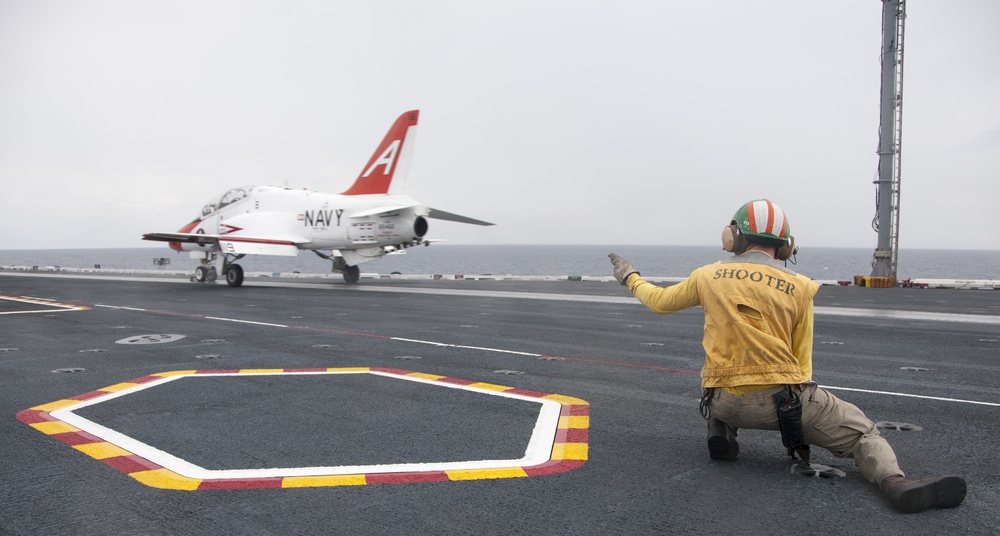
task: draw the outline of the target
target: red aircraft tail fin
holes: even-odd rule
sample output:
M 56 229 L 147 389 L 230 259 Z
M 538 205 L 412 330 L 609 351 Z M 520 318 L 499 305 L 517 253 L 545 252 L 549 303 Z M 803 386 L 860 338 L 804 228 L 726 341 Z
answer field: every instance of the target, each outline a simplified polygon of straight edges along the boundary
M 419 113 L 418 109 L 404 113 L 396 120 L 354 183 L 343 195 L 356 195 L 401 193 L 411 160 Z

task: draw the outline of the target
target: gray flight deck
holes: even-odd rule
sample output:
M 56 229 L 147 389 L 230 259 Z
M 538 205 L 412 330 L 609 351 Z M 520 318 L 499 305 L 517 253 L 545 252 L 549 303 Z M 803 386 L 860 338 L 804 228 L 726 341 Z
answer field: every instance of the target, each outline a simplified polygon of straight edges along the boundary
M 242 288 L 188 282 L 185 278 L 0 272 L 0 534 L 809 534 L 1000 534 L 1000 291 L 823 286 L 816 299 L 815 380 L 860 407 L 879 424 L 911 478 L 955 473 L 968 479 L 968 498 L 959 508 L 908 515 L 897 513 L 848 461 L 814 448 L 814 462 L 845 471 L 846 477 L 807 477 L 794 473 L 776 432 L 740 431 L 741 460 L 731 463 L 709 460 L 698 405 L 702 314 L 698 309 L 657 317 L 613 281 L 364 280 L 352 286 L 333 280 L 249 278 Z M 568 465 L 519 477 L 471 472 L 472 477 L 390 483 L 325 480 L 310 487 L 255 487 L 244 482 L 233 489 L 167 489 L 150 485 L 134 475 L 154 473 L 140 461 L 118 466 L 58 435 L 61 423 L 31 423 L 37 407 L 58 414 L 53 403 L 82 400 L 182 370 L 192 375 L 75 410 L 80 416 L 205 469 L 292 470 L 305 467 L 358 466 L 370 474 L 378 465 L 518 459 L 526 453 L 544 396 L 568 402 L 584 412 L 559 417 Z M 431 379 L 424 384 L 365 374 L 255 374 L 256 372 L 384 370 Z M 438 387 L 455 380 L 481 387 L 479 392 Z M 490 396 L 509 387 L 525 398 Z M 231 375 L 196 377 L 214 369 Z

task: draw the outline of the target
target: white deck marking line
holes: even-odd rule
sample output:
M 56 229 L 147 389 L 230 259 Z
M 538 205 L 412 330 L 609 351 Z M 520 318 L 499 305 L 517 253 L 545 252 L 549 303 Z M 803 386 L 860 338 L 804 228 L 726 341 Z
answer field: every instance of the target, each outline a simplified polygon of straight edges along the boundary
M 390 337 L 388 339 L 419 344 L 431 345 L 441 347 L 445 347 L 476 350 L 479 350 L 498 353 L 503 353 L 533 357 L 541 357 L 545 354 L 499 349 L 493 348 L 451 344 L 432 341 L 428 341 L 395 337 Z
M 403 293 L 434 295 L 481 297 L 598 303 L 642 305 L 633 296 L 606 296 L 579 294 L 538 293 L 518 291 L 496 291 L 461 289 L 430 289 L 411 287 L 333 287 L 327 284 L 271 282 L 272 285 L 296 288 L 310 288 L 343 291 Z M 918 320 L 1000 325 L 1000 315 L 988 315 L 953 313 L 944 313 L 883 309 L 814 306 L 814 313 L 821 315 L 879 318 L 898 320 Z
M 214 320 L 238 323 L 283 328 L 291 328 L 292 326 L 281 324 L 238 319 L 219 317 L 197 315 L 183 314 L 181 316 L 210 320 Z M 95 307 L 140 312 L 151 312 L 155 313 L 159 311 L 153 311 L 146 309 L 121 306 L 115 306 L 100 304 L 95 304 Z
M 435 295 L 481 297 L 598 303 L 642 305 L 633 296 L 600 296 L 596 295 L 539 293 L 516 291 L 491 291 L 464 289 L 429 289 L 410 287 L 333 287 L 327 285 L 308 283 L 282 283 L 271 282 L 276 285 L 295 288 L 310 288 L 343 291 L 405 293 Z M 883 309 L 814 306 L 814 314 L 822 315 L 879 318 L 897 320 L 916 320 L 1000 325 L 1000 315 L 988 315 L 953 313 L 944 313 Z
M 841 387 L 832 387 L 822 386 L 827 389 L 854 391 L 922 399 L 1000 407 L 1000 403 L 994 403 L 960 399 L 884 391 L 869 390 Z M 491 348 L 460 345 L 455 344 L 396 337 L 386 337 L 391 340 L 442 347 L 457 348 L 535 357 L 542 357 L 547 354 L 533 353 Z M 202 318 L 285 328 L 294 328 L 295 326 L 282 325 L 213 317 L 202 317 L 195 315 L 187 315 Z M 141 309 L 101 305 L 97 307 L 104 307 L 129 310 L 146 311 Z M 967 316 L 980 316 L 978 315 L 963 315 Z
M 885 391 L 854 388 L 829 386 L 819 386 L 829 390 L 839 390 L 875 394 L 931 400 L 962 403 L 995 407 L 1000 407 L 1000 403 L 994 403 L 952 398 L 940 397 Z
M 631 304 L 642 305 L 631 296 L 605 296 L 573 294 L 536 293 L 516 291 L 488 291 L 465 289 L 429 289 L 412 287 L 334 286 L 327 284 L 288 282 L 271 280 L 266 282 L 246 281 L 246 286 L 260 286 L 317 289 L 331 291 L 407 293 L 420 294 L 541 300 L 599 303 Z M 902 310 L 816 306 L 813 311 L 819 315 L 864 317 L 900 320 L 915 320 L 1000 325 L 1000 315 L 990 315 L 909 311 Z M 6 272 L 1 275 L 36 277 L 91 279 L 116 281 L 191 284 L 189 280 L 179 278 L 131 277 L 99 276 L 51 274 L 30 274 Z
M 935 321 L 1000 325 L 1000 316 L 953 313 L 944 313 L 883 309 L 848 308 L 816 306 L 813 311 L 820 315 L 878 318 L 898 320 L 912 320 Z
M 57 309 L 45 310 L 15 311 L 0 312 L 0 315 L 27 314 L 50 313 L 69 312 L 80 311 L 85 309 L 73 308 L 55 308 Z
M 247 324 L 264 326 L 284 328 L 290 328 L 291 326 L 287 325 L 254 321 L 235 319 L 220 317 L 215 317 L 205 316 L 204 319 L 209 320 L 216 320 L 230 322 Z
M 115 306 L 100 304 L 95 304 L 94 307 L 107 308 L 109 309 L 124 310 L 140 312 L 147 312 L 147 309 L 130 307 L 122 306 Z

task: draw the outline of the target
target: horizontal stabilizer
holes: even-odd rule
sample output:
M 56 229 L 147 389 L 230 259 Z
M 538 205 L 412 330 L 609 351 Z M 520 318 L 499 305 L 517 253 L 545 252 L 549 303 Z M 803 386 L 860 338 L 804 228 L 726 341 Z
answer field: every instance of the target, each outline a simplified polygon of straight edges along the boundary
M 429 211 L 428 217 L 448 221 L 485 226 L 491 226 L 495 224 L 488 222 L 467 217 L 432 208 Z

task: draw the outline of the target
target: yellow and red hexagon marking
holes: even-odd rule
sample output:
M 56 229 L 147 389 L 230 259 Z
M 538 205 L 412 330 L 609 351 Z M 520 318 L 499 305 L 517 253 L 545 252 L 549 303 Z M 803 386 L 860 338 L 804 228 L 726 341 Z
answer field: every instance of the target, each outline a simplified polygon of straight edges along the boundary
M 49 300 L 19 296 L 0 295 L 0 301 L 8 301 L 25 304 L 40 306 L 40 308 L 27 308 L 20 310 L 0 311 L 0 315 L 11 314 L 50 313 L 69 311 L 83 311 L 91 309 L 85 306 L 70 304 L 66 304 Z
M 25 410 L 17 414 L 18 419 L 38 430 L 152 487 L 185 490 L 306 487 L 449 481 L 539 476 L 569 471 L 585 464 L 588 456 L 589 404 L 578 398 L 389 368 L 360 367 L 353 368 L 208 370 L 195 370 L 158 373 Z M 415 464 L 420 470 L 405 466 L 386 465 L 385 470 L 354 472 L 350 466 L 280 470 L 208 471 L 183 461 L 177 466 L 172 465 L 173 456 L 98 425 L 91 429 L 86 420 L 71 413 L 75 409 L 187 376 L 208 374 L 221 376 L 259 374 L 345 374 L 366 373 L 536 402 L 542 405 L 536 432 L 541 431 L 542 441 L 532 441 L 536 455 L 491 467 L 478 463 Z

